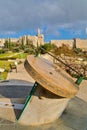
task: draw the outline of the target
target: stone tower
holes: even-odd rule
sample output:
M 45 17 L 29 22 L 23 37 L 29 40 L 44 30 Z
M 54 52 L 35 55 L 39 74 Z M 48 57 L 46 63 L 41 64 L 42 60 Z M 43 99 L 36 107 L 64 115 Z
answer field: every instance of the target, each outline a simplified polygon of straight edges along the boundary
M 37 46 L 44 45 L 44 36 L 45 35 L 41 34 L 41 31 L 38 27 L 38 33 L 37 38 L 38 36 Z

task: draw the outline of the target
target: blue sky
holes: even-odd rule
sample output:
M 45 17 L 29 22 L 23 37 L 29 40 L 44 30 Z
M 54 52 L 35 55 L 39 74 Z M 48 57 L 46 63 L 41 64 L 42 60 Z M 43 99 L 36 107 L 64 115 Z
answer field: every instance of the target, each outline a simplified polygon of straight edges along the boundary
M 81 38 L 86 39 L 87 37 L 87 0 L 2 0 L 4 1 L 0 1 L 0 36 L 1 38 L 12 37 L 19 37 L 22 35 L 29 35 L 27 34 L 33 35 L 37 35 L 37 29 L 40 28 L 42 33 L 44 34 L 45 40 L 45 41 L 49 41 L 53 39 L 64 39 Z

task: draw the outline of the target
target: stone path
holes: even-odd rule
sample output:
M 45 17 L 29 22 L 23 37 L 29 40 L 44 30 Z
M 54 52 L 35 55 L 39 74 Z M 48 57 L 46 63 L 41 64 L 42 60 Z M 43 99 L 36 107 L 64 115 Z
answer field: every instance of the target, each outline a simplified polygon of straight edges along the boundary
M 28 74 L 24 67 L 24 63 L 20 64 L 17 66 L 17 74 L 15 69 L 13 70 L 11 71 L 13 72 L 9 72 L 8 75 L 7 80 L 13 80 L 14 79 L 27 81 L 35 83 L 34 82 L 34 81 L 32 77 Z

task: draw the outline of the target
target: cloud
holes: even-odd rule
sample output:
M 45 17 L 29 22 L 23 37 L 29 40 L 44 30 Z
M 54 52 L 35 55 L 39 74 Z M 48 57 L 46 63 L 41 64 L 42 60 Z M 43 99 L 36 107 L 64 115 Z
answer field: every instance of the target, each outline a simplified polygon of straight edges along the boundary
M 15 35 L 17 33 L 14 31 L 0 31 L 0 34 L 3 35 Z
M 35 30 L 39 27 L 42 28 L 45 26 L 47 27 L 47 31 L 50 33 L 54 32 L 59 33 L 57 30 L 60 28 L 80 29 L 84 27 L 86 28 L 87 26 L 87 0 L 42 0 L 21 0 L 2 0 L 4 1 L 0 1 L 0 31 L 15 32 L 17 32 L 27 30 Z
M 79 30 L 75 30 L 71 29 L 71 31 L 70 31 L 72 35 L 79 36 L 82 34 L 82 30 L 77 29 Z
M 86 36 L 87 34 L 87 28 L 86 26 L 85 30 Z

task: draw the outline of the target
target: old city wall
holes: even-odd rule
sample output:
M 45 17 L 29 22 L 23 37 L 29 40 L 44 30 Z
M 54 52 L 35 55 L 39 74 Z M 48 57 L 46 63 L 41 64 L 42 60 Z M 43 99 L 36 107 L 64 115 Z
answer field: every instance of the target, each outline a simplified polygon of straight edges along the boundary
M 51 40 L 51 44 L 53 44 L 57 46 L 58 47 L 62 46 L 63 44 L 68 45 L 71 49 L 73 46 L 73 44 L 74 40 Z
M 62 46 L 62 44 L 68 45 L 71 49 L 74 45 L 74 43 L 76 40 L 76 47 L 79 48 L 84 49 L 82 50 L 87 50 L 87 39 L 75 39 L 75 41 L 74 40 L 74 39 L 70 40 L 51 40 L 51 44 L 53 44 L 57 46 L 58 47 Z
M 87 39 L 82 39 L 84 40 L 80 39 L 76 39 L 76 47 L 79 48 L 86 50 L 87 50 Z

